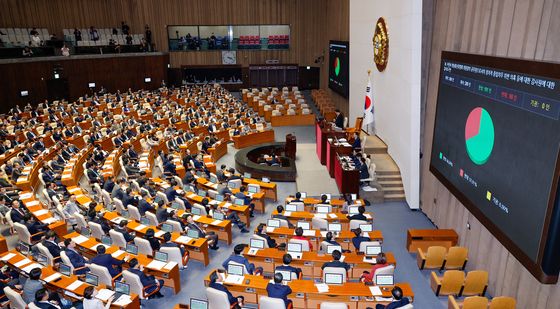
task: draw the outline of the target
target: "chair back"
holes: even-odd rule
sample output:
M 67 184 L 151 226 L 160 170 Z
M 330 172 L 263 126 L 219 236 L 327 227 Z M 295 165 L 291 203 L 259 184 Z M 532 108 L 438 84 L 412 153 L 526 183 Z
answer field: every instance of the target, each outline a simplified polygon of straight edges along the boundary
M 74 273 L 74 267 L 70 260 L 65 251 L 61 251 L 60 254 L 61 259 L 62 263 L 63 263 L 69 267 L 70 267 L 71 273 Z
M 91 221 L 87 223 L 91 231 L 92 236 L 98 240 L 101 240 L 105 235 L 105 231 L 104 233 L 103 229 L 100 224 Z
M 229 301 L 228 296 L 225 292 L 209 287 L 206 288 L 206 293 L 208 301 L 208 309 L 219 309 L 230 308 L 230 304 Z
M 484 296 L 488 283 L 488 272 L 481 270 L 474 270 L 468 272 L 465 279 L 462 295 L 466 296 L 477 295 Z
M 261 296 L 259 299 L 259 309 L 286 309 L 286 306 L 283 300 L 283 299 L 278 298 L 274 298 L 266 296 Z
M 516 307 L 516 300 L 511 297 L 502 296 L 498 297 L 494 297 L 490 303 L 489 309 L 515 309 Z
M 320 309 L 348 309 L 348 305 L 345 303 L 324 302 L 323 302 L 322 302 L 320 306 Z
M 7 212 L 5 217 L 11 229 L 12 228 L 14 227 L 14 223 L 11 217 L 11 212 L 13 211 L 11 210 Z
M 128 208 L 130 218 L 131 218 L 139 222 L 141 221 L 141 215 L 138 209 L 138 207 L 131 205 L 129 205 Z
M 472 297 L 467 297 L 464 299 L 462 309 L 477 309 L 482 308 L 486 309 L 488 306 L 489 301 L 488 298 L 479 296 L 470 296 Z
M 326 231 L 328 228 L 328 221 L 325 219 L 317 217 L 313 217 L 312 220 L 311 224 L 313 229 L 317 229 L 319 230 Z
M 183 262 L 183 257 L 179 248 L 175 247 L 161 247 L 159 251 L 164 252 L 168 254 L 169 261 L 172 261 L 178 264 L 180 269 L 185 268 L 186 266 Z
M 186 210 L 186 206 L 184 202 L 184 201 L 177 197 L 178 198 L 175 198 L 174 202 L 175 202 L 180 206 L 179 209 L 184 210 Z
M 341 267 L 325 267 L 322 271 L 322 278 L 324 283 L 325 281 L 326 274 L 341 274 L 342 276 L 342 282 L 345 283 L 347 279 L 347 272 L 345 268 Z
M 54 266 L 53 265 L 54 258 L 50 252 L 47 247 L 46 247 L 41 243 L 37 243 L 36 245 L 39 252 L 47 257 L 47 262 L 50 266 Z
M 288 203 L 291 205 L 295 205 L 296 207 L 296 211 L 305 211 L 305 207 L 303 202 L 292 202 Z
M 373 282 L 376 283 L 376 276 L 379 275 L 394 275 L 395 267 L 394 265 L 390 265 L 376 269 L 373 275 Z
M 445 260 L 445 269 L 463 269 L 466 265 L 468 254 L 468 248 L 464 247 L 460 247 L 455 246 L 451 247 L 450 247 L 447 253 Z
M 107 287 L 111 287 L 112 285 L 112 278 L 110 274 L 108 269 L 106 267 L 92 263 L 87 267 L 90 269 L 91 273 L 97 276 L 99 281 L 98 283 L 106 285 Z
M 138 246 L 138 253 L 150 256 L 153 256 L 153 250 L 151 246 L 149 241 L 145 239 L 137 237 L 135 237 L 134 240 L 135 245 Z
M 173 232 L 177 232 L 181 233 L 183 231 L 182 227 L 180 223 L 174 220 L 167 220 L 165 223 L 173 226 Z
M 316 204 L 314 208 L 314 212 L 316 213 L 317 212 L 316 210 L 316 206 L 321 205 L 319 206 L 324 206 L 328 207 L 328 213 L 331 213 L 332 211 L 332 205 L 328 204 Z
M 366 252 L 366 250 L 367 246 L 380 246 L 380 242 L 376 241 L 363 241 L 360 243 L 359 252 Z
M 441 279 L 441 287 L 438 295 L 458 295 L 460 292 L 464 282 L 465 276 L 464 271 L 455 270 L 445 271 L 442 281 Z
M 158 223 L 157 217 L 154 213 L 147 211 L 145 214 L 146 218 L 149 220 L 150 224 L 151 225 L 155 226 L 159 226 L 159 221 Z
M 162 192 L 156 192 L 156 197 L 159 197 L 163 200 L 165 204 L 168 204 L 169 203 L 169 199 L 168 201 L 166 194 Z
M 112 229 L 110 230 L 109 231 L 109 235 L 112 241 L 112 243 L 120 248 L 126 248 L 127 242 L 122 233 Z
M 206 208 L 203 206 L 197 203 L 194 203 L 192 206 L 192 208 L 195 208 L 199 210 L 200 211 L 200 215 L 202 216 L 206 216 L 207 215 Z
M 117 198 L 113 198 L 113 204 L 115 205 L 116 211 L 120 214 L 125 210 L 124 206 L 121 200 Z
M 310 251 L 309 244 L 310 243 L 306 240 L 296 239 L 291 239 L 290 238 L 289 243 L 294 243 L 301 244 L 303 253 L 304 252 L 306 252 Z
M 242 180 L 240 179 L 232 179 L 234 180 L 229 180 L 228 183 L 228 187 L 240 188 L 242 184 Z
M 102 200 L 105 207 L 107 209 L 110 211 L 112 211 L 112 201 L 110 193 L 103 189 L 101 191 Z
M 125 269 L 122 273 L 123 278 L 125 282 L 125 283 L 129 284 L 130 288 L 130 293 L 132 294 L 133 293 L 139 295 L 140 299 L 145 299 L 143 291 L 144 286 L 143 286 L 139 277 L 139 276 Z
M 424 266 L 425 269 L 432 269 L 436 268 L 437 269 L 441 268 L 444 262 L 447 249 L 445 247 L 441 246 L 429 246 L 426 255 L 426 260 Z
M 27 306 L 21 295 L 17 292 L 8 286 L 4 287 L 4 292 L 7 298 L 9 299 L 11 308 L 20 308 L 22 309 L 27 307 Z
M 27 244 L 32 244 L 31 235 L 26 226 L 20 223 L 16 223 L 18 222 L 14 223 L 14 228 L 17 234 L 19 241 L 23 242 Z
M 367 222 L 369 221 L 362 220 L 358 220 L 354 219 L 356 220 L 350 220 L 349 225 L 350 230 L 352 230 L 360 227 L 360 225 L 370 224 Z
M 181 188 L 183 187 L 183 183 L 181 178 L 177 176 L 173 176 L 173 178 Z

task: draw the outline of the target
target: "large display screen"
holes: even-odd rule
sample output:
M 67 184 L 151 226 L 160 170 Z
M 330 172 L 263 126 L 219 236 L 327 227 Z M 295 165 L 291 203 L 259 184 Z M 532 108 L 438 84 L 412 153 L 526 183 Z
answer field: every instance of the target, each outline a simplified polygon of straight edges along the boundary
M 549 217 L 553 207 L 558 183 L 558 164 L 560 141 L 560 66 L 551 64 L 483 56 L 443 52 L 442 57 L 430 169 L 477 217 L 518 259 L 539 264 L 546 241 Z
M 329 88 L 346 98 L 349 96 L 349 46 L 348 42 L 336 41 L 330 41 L 329 46 Z

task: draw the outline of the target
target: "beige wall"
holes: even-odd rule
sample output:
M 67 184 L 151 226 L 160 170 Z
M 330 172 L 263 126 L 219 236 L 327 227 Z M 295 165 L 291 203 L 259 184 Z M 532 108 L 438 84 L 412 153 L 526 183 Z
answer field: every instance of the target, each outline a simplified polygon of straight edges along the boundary
M 440 228 L 455 228 L 460 235 L 460 244 L 469 248 L 469 269 L 487 269 L 490 275 L 489 292 L 493 295 L 507 295 L 517 298 L 519 308 L 557 308 L 560 301 L 560 284 L 552 285 L 542 285 L 522 266 L 480 222 L 429 172 L 429 163 L 437 95 L 441 52 L 443 50 L 556 62 L 560 60 L 560 0 L 434 0 L 434 18 L 432 44 L 427 73 L 428 82 L 423 145 L 424 159 L 421 163 L 421 208 Z M 469 231 L 466 227 L 468 221 L 472 227 Z

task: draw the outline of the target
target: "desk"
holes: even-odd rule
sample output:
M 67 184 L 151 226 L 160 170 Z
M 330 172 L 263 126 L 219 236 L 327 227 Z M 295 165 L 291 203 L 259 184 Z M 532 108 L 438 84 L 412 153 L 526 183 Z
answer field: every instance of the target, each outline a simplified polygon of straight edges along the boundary
M 331 126 L 318 121 L 315 128 L 316 134 L 316 151 L 322 165 L 326 164 L 326 156 L 327 138 L 334 137 L 341 138 L 346 136 L 346 133 L 341 131 L 334 131 L 329 127 Z
M 335 212 L 339 212 L 343 210 L 345 203 L 348 203 L 343 199 L 332 199 L 330 200 L 330 204 L 332 207 L 332 211 Z M 321 201 L 320 199 L 312 198 L 308 197 L 303 200 L 306 211 L 313 212 L 315 204 L 319 204 Z M 354 201 L 355 205 L 364 205 L 365 207 L 365 201 L 362 199 L 356 199 L 358 200 Z M 293 197 L 288 197 L 284 200 L 287 205 L 289 203 L 296 198 Z
M 227 144 L 224 140 L 220 140 L 214 144 L 214 147 L 209 148 L 208 151 L 211 156 L 212 160 L 214 163 L 216 162 L 227 153 Z M 228 138 L 229 140 L 229 136 L 228 134 Z
M 61 180 L 62 184 L 66 186 L 66 187 L 77 186 L 80 178 L 82 177 L 84 170 L 83 164 L 87 159 L 92 152 L 94 147 L 90 147 L 82 149 L 79 153 L 74 155 L 66 164 L 64 168 L 63 172 L 61 176 Z
M 353 149 L 351 145 L 348 144 L 347 146 L 343 143 L 336 142 L 333 138 L 327 142 L 326 155 L 326 166 L 332 179 L 335 175 L 335 162 L 337 154 L 346 155 L 350 155 Z
M 20 192 L 20 201 L 22 202 L 22 206 L 26 208 L 38 221 L 48 225 L 48 229 L 54 231 L 57 236 L 61 237 L 67 234 L 67 226 L 64 220 L 59 221 L 53 216 L 51 212 L 44 208 L 39 200 L 35 200 L 34 196 L 32 192 Z
M 287 297 L 292 300 L 294 308 L 304 308 L 317 309 L 321 302 L 327 301 L 334 302 L 345 302 L 349 307 L 349 309 L 364 309 L 368 307 L 374 308 L 376 303 L 383 303 L 370 299 L 372 296 L 370 289 L 362 283 L 354 282 L 347 282 L 341 285 L 329 285 L 329 291 L 324 293 L 319 293 L 315 285 L 315 282 L 311 280 L 295 280 L 288 283 L 293 293 Z M 260 296 L 267 296 L 266 287 L 271 280 L 261 276 L 249 275 L 245 275 L 243 281 L 240 285 L 224 283 L 232 294 L 238 296 L 244 296 L 246 303 L 257 304 Z M 396 285 L 401 287 L 404 296 L 414 299 L 414 294 L 409 283 L 397 283 Z M 382 291 L 384 297 L 391 297 L 391 293 L 388 289 Z M 209 276 L 205 277 L 205 285 L 208 286 L 209 282 Z
M 270 122 L 273 127 L 282 126 L 312 126 L 315 122 L 315 114 L 300 114 L 298 115 L 291 115 L 271 116 Z
M 263 182 L 256 179 L 250 178 L 243 178 L 243 184 L 247 185 L 250 184 L 258 184 L 260 187 L 261 191 L 264 191 L 264 194 L 265 198 L 269 198 L 273 200 L 273 201 L 277 201 L 277 184 L 274 182 Z
M 454 246 L 458 243 L 458 235 L 455 230 L 451 229 L 408 229 L 407 232 L 407 250 L 410 252 L 417 252 L 417 248 L 421 248 L 423 251 L 427 251 L 427 248 L 431 246 L 443 246 L 447 248 Z
M 265 200 L 264 202 L 265 193 L 261 188 L 261 191 L 253 194 L 250 196 L 254 205 L 255 205 L 255 210 L 264 213 L 265 211 Z M 195 176 L 198 185 L 202 187 L 207 190 L 210 189 L 217 190 L 219 184 L 213 183 L 206 179 L 201 177 Z M 232 193 L 235 194 L 239 192 L 239 189 L 231 189 Z M 240 206 L 233 205 L 235 209 Z M 200 201 L 196 202 L 200 203 L 202 199 L 201 197 Z
M 295 230 L 287 227 L 280 227 L 275 229 L 271 232 L 265 233 L 274 239 L 275 239 L 278 244 L 283 243 L 287 243 L 295 234 Z M 348 230 L 342 230 L 338 235 L 334 235 L 334 239 L 340 244 L 343 250 L 347 250 L 356 251 L 351 241 L 355 236 L 355 234 Z M 325 231 L 313 230 L 316 234 L 313 236 L 307 236 L 310 241 L 312 242 L 315 249 L 319 248 L 320 243 L 324 239 L 327 232 Z M 379 230 L 373 230 L 372 232 L 368 232 L 368 236 L 370 237 L 372 241 L 379 241 L 381 244 L 383 241 L 383 233 Z
M 284 211 L 283 215 L 287 217 L 292 224 L 296 225 L 298 221 L 304 221 L 311 222 L 313 218 L 314 218 L 316 214 L 306 211 Z M 330 223 L 342 223 L 342 230 L 349 230 L 349 224 L 350 220 L 347 218 L 347 214 L 345 214 L 338 212 L 326 214 L 325 213 L 326 217 L 322 218 L 326 220 Z M 368 221 L 373 221 L 373 216 L 368 213 L 363 214 L 367 217 Z M 273 210 L 272 216 L 278 214 L 277 210 Z
M 341 156 L 336 155 L 334 165 L 334 174 L 336 183 L 341 194 L 359 194 L 360 180 L 360 173 L 358 169 L 352 168 L 344 168 L 341 162 Z
M 0 236 L 0 254 L 2 254 L 8 251 L 8 248 L 6 240 L 3 236 Z
M 241 135 L 233 136 L 234 148 L 239 149 L 254 145 L 275 142 L 275 136 L 273 130 L 266 130 L 259 132 L 252 133 L 245 135 Z

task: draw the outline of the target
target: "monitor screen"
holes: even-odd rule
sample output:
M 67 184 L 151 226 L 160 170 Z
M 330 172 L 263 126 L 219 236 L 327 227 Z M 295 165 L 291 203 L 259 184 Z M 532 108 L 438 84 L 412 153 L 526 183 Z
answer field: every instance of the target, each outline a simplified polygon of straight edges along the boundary
M 268 227 L 272 227 L 276 228 L 280 227 L 280 221 L 275 219 L 268 219 L 267 221 L 267 225 Z
M 113 245 L 112 244 L 112 240 L 111 237 L 107 236 L 103 236 L 101 240 L 102 244 L 109 246 Z
M 264 240 L 260 239 L 251 238 L 250 241 L 250 247 L 252 248 L 263 249 L 265 245 Z
M 298 252 L 296 253 L 302 252 L 302 244 L 300 243 L 288 243 L 287 246 L 287 251 L 290 252 Z
M 59 272 L 64 275 L 66 276 L 70 276 L 71 274 L 71 267 L 65 264 L 61 263 L 60 265 L 59 263 Z
M 297 211 L 297 205 L 289 204 L 287 204 L 285 208 L 286 211 L 294 212 Z
M 356 214 L 359 214 L 359 206 L 349 206 L 348 210 L 348 214 L 352 215 Z
M 86 227 L 82 227 L 80 231 L 80 234 L 86 237 L 90 237 L 91 235 L 90 230 Z
M 332 254 L 335 250 L 339 250 L 337 251 L 342 252 L 341 246 L 337 245 L 328 245 L 327 248 L 327 254 Z
M 302 200 L 303 199 L 307 198 L 307 193 L 305 192 L 300 192 L 301 196 Z
M 122 210 L 120 214 L 121 216 L 122 217 L 126 219 L 130 218 L 129 217 L 129 212 L 126 210 Z
M 340 232 L 342 228 L 342 225 L 339 223 L 329 223 L 328 226 L 328 231 L 335 232 Z
M 163 201 L 163 198 L 159 196 L 156 196 L 154 200 L 154 201 L 157 205 L 160 201 Z
M 242 276 L 243 274 L 243 266 L 241 265 L 236 265 L 231 263 L 227 265 L 227 273 L 231 275 L 235 275 Z
M 246 172 L 244 174 L 244 178 L 251 178 L 251 174 Z
M 199 237 L 199 233 L 198 231 L 193 229 L 189 229 L 188 231 L 187 229 L 187 237 L 192 238 L 198 239 Z
M 22 90 L 24 91 L 20 91 L 20 96 L 23 97 L 27 97 L 29 94 L 28 90 Z
M 364 232 L 369 232 L 373 231 L 373 225 L 371 224 L 360 224 L 359 226 L 363 233 Z
M 329 41 L 329 77 L 328 82 L 329 88 L 346 98 L 348 98 L 349 92 L 349 42 L 339 41 Z
M 198 190 L 198 195 L 204 197 L 206 197 L 207 193 L 206 191 L 202 190 Z
M 321 205 L 317 205 L 316 208 L 316 212 L 320 214 L 325 214 L 329 213 L 330 209 L 330 207 L 328 206 Z
M 37 255 L 37 262 L 42 265 L 45 266 L 47 266 L 47 256 L 43 254 L 39 253 Z
M 356 201 L 357 199 L 357 194 L 351 194 L 351 199 L 352 201 Z
M 89 272 L 87 274 L 86 272 L 85 282 L 91 285 L 96 286 L 98 285 L 98 276 L 93 274 Z
M 270 179 L 266 177 L 263 177 L 262 180 L 262 182 L 266 183 L 270 183 Z
M 392 275 L 383 275 L 379 274 L 381 275 L 376 275 L 376 285 L 385 286 L 390 286 L 394 285 L 394 276 Z
M 190 309 L 208 309 L 208 302 L 204 300 L 197 299 L 191 298 L 190 301 Z
M 119 281 L 115 281 L 115 292 L 118 293 L 129 295 L 130 293 L 130 288 L 129 284 L 124 283 Z
M 292 272 L 284 270 L 277 270 L 279 269 L 275 270 L 275 273 L 280 273 L 282 276 L 282 280 L 285 281 L 291 281 L 292 279 Z
M 194 207 L 192 207 L 191 210 L 191 214 L 196 215 L 201 215 L 202 212 L 201 209 Z
M 178 209 L 182 209 L 182 205 L 179 203 L 175 201 L 174 200 L 171 204 L 171 208 L 178 210 Z
M 172 225 L 167 223 L 163 223 L 161 226 L 161 229 L 162 231 L 172 233 L 173 231 L 173 227 Z
M 19 252 L 23 255 L 27 256 L 29 254 L 30 250 L 30 246 L 27 245 L 21 242 L 20 242 L 18 246 L 19 250 Z
M 91 82 L 89 83 L 88 84 L 88 88 L 95 88 L 96 86 L 96 84 L 92 82 Z
M 225 215 L 223 213 L 217 212 L 213 212 L 213 219 L 218 220 L 225 220 Z
M 142 217 L 141 216 L 140 221 L 141 224 L 149 226 L 150 224 L 150 222 L 148 218 L 146 217 Z
M 244 205 L 245 200 L 241 198 L 237 198 L 234 200 L 234 204 L 239 205 Z
M 303 221 L 298 221 L 297 223 L 297 227 L 301 227 L 304 230 L 309 230 L 311 228 L 310 223 L 311 222 Z
M 217 196 L 216 194 L 215 200 L 219 202 L 225 201 L 224 200 L 224 195 L 219 194 Z
M 168 253 L 159 251 L 156 251 L 155 254 L 154 259 L 163 262 L 167 262 L 168 260 Z
M 217 183 L 219 182 L 217 178 L 218 177 L 212 176 L 211 175 L 209 181 L 213 183 Z
M 137 255 L 138 253 L 138 247 L 136 245 L 132 244 L 127 244 L 126 247 L 126 252 L 131 253 L 129 254 Z
M 150 83 L 151 82 L 151 78 L 150 77 L 146 77 L 145 79 L 144 77 L 144 82 L 146 83 Z
M 248 188 L 248 192 L 253 194 L 258 193 L 258 187 L 254 186 L 249 186 Z
M 366 249 L 365 254 L 368 256 L 375 256 L 379 255 L 382 251 L 382 247 L 379 245 L 369 245 L 365 247 L 367 248 Z
M 325 279 L 325 284 L 342 284 L 343 282 L 343 276 L 342 274 L 330 273 L 326 273 L 324 277 Z

